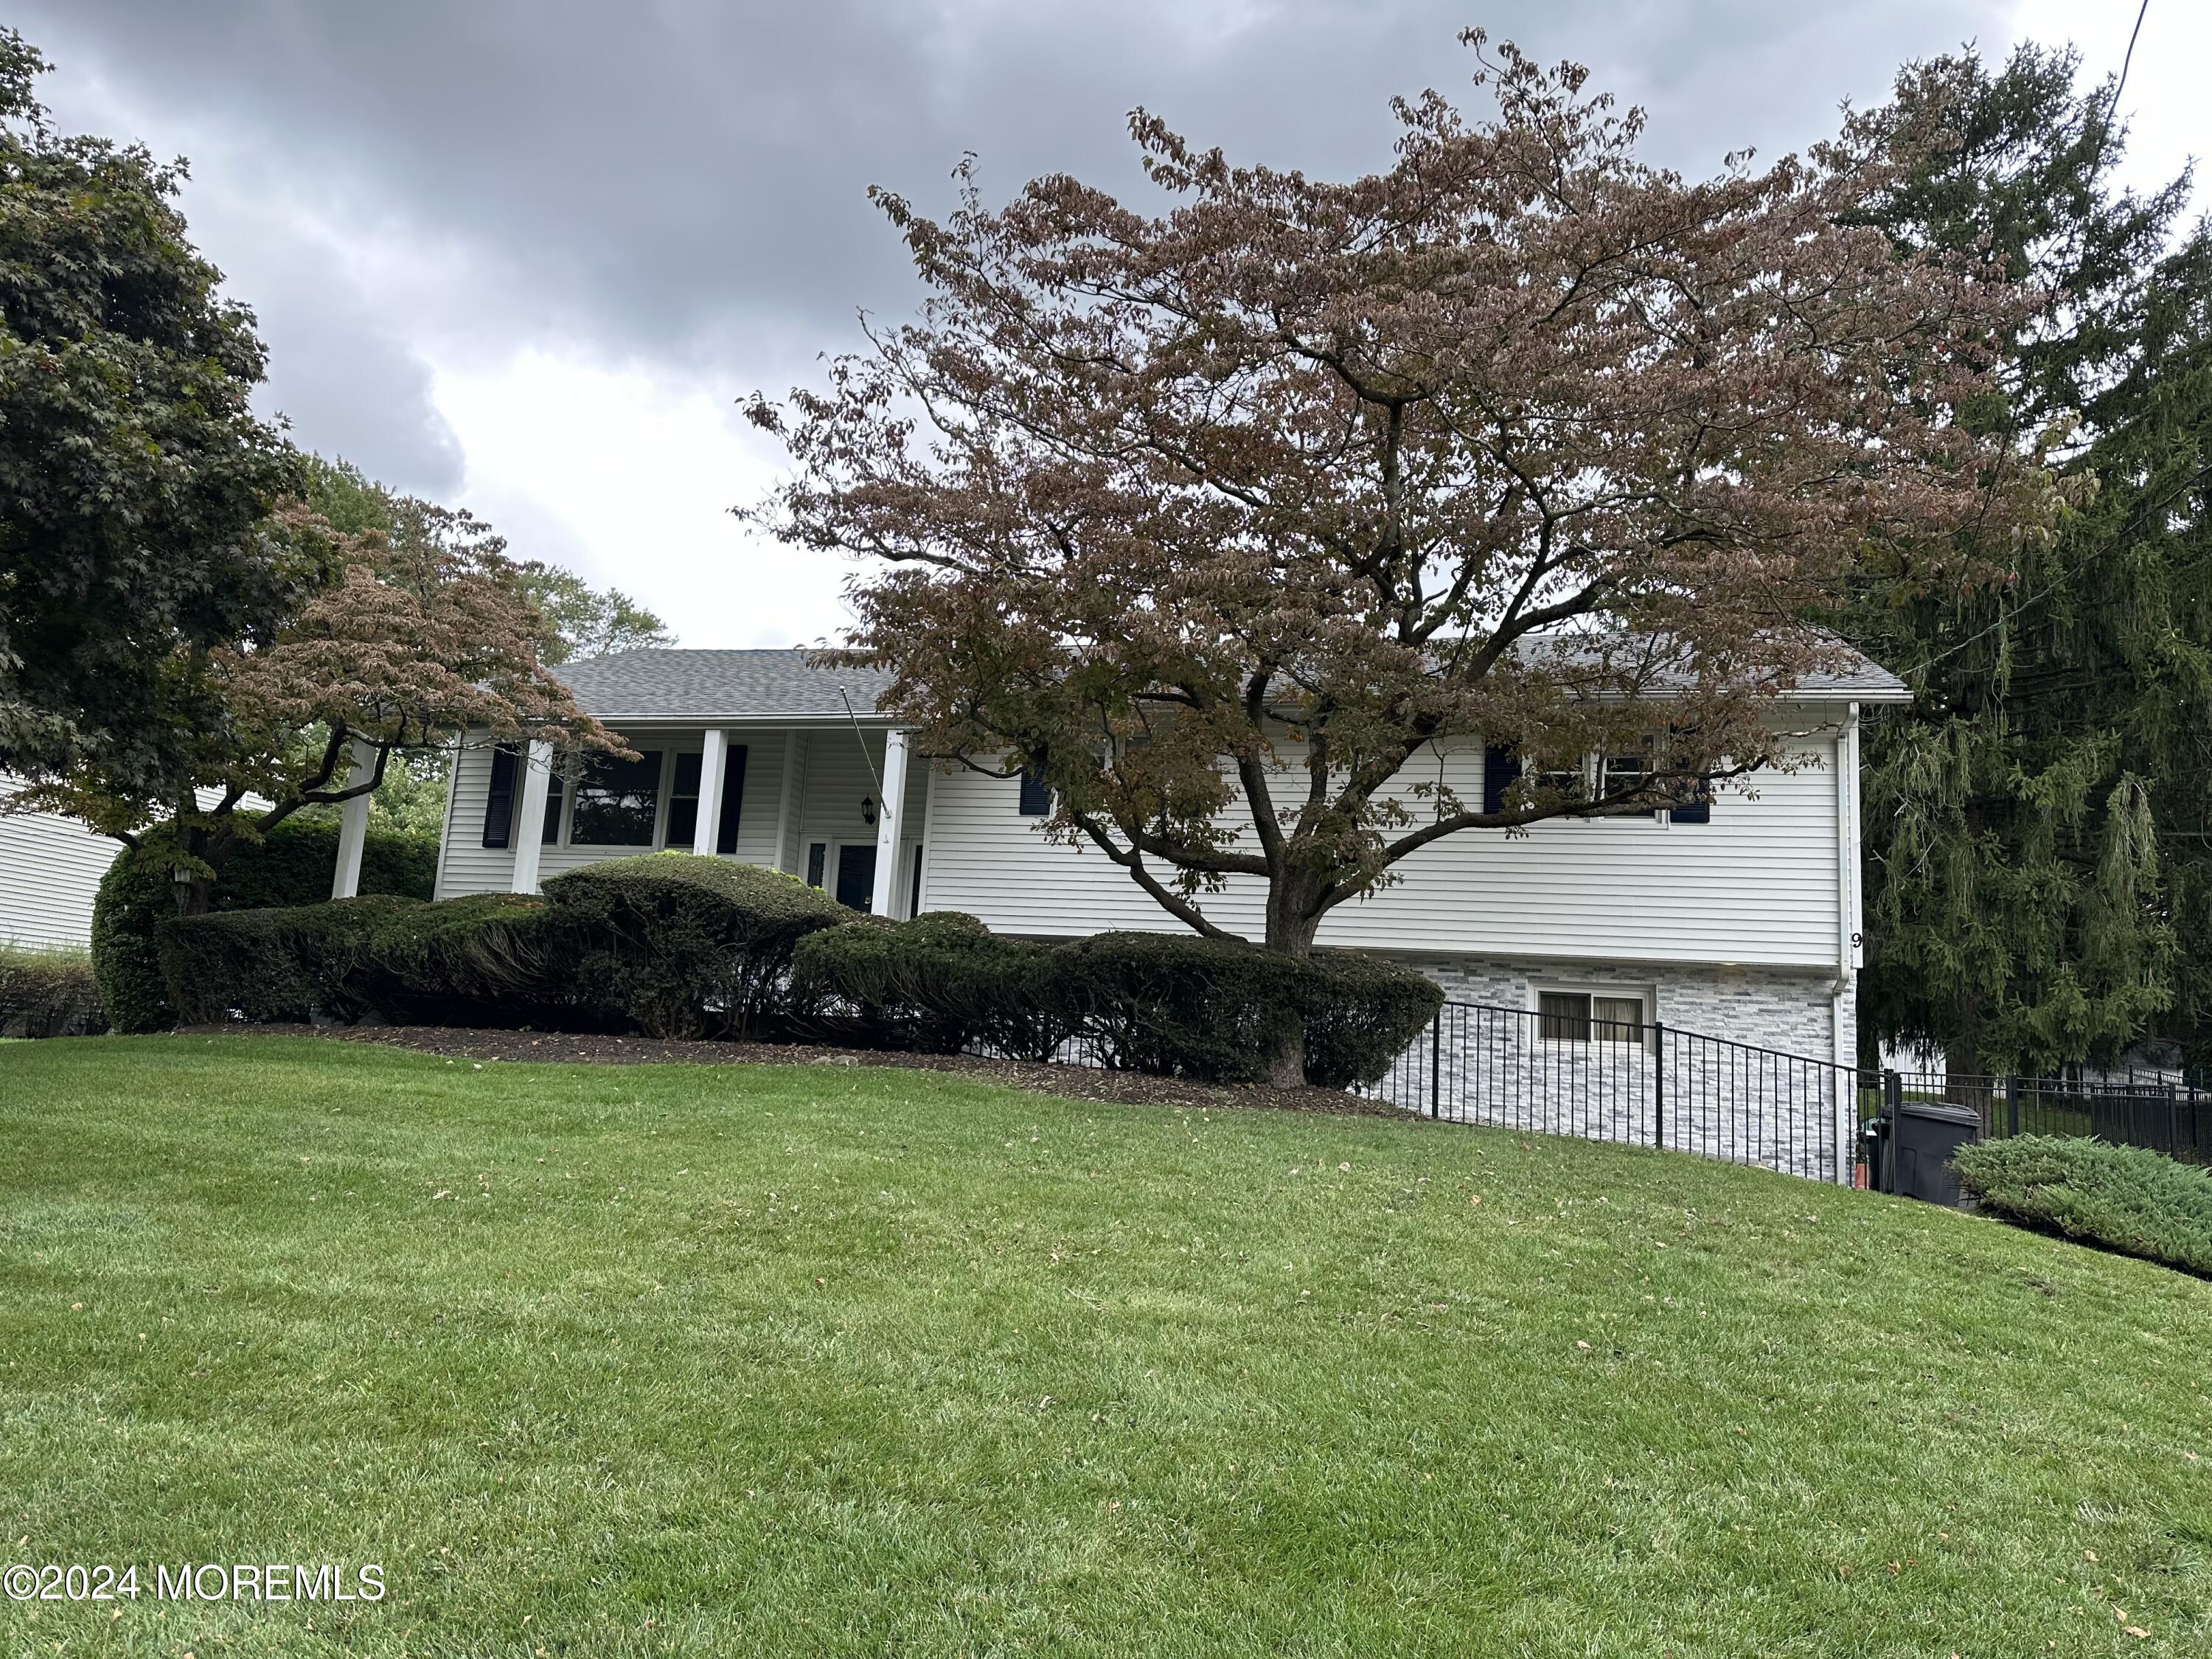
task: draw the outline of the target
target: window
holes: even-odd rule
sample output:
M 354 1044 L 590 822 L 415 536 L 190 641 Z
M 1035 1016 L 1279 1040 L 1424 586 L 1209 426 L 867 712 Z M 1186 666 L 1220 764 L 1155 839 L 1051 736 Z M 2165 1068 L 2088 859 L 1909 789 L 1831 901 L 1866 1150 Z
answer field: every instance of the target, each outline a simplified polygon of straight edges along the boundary
M 1545 1041 L 1587 1042 L 1595 1042 L 1642 1045 L 1645 1041 L 1644 1003 L 1641 995 L 1599 994 L 1587 992 L 1545 992 L 1539 993 L 1539 1036 Z
M 679 753 L 675 756 L 671 787 L 665 844 L 672 848 L 690 848 L 696 839 L 702 756 L 696 753 Z
M 594 761 L 576 785 L 570 830 L 570 843 L 574 846 L 615 847 L 650 847 L 653 844 L 662 760 L 661 751 L 646 751 L 635 762 L 603 758 Z
M 1607 755 L 1601 758 L 1601 794 L 1609 797 L 1641 787 L 1650 769 L 1647 756 L 1640 752 Z
M 1543 1040 L 1587 1042 L 1589 1038 L 1591 998 L 1586 994 L 1543 992 L 1539 996 L 1539 1035 Z
M 546 846 L 556 845 L 559 840 L 568 778 L 566 767 L 557 763 L 553 766 L 549 777 L 545 809 L 540 842 Z
M 808 851 L 806 882 L 811 887 L 820 888 L 823 885 L 828 848 L 825 842 L 817 842 L 810 844 Z
M 506 848 L 510 842 L 519 752 L 514 744 L 499 744 L 493 749 L 481 844 L 487 848 Z
M 1504 810 L 1509 793 L 1520 776 L 1522 769 L 1519 757 L 1509 748 L 1495 744 L 1485 746 L 1485 761 L 1483 811 L 1494 814 Z
M 689 849 L 696 842 L 704 756 L 697 753 L 678 753 L 674 757 L 665 846 Z M 731 745 L 726 750 L 720 811 L 717 818 L 715 853 L 727 856 L 736 852 L 747 750 L 744 745 Z
M 1536 786 L 1540 791 L 1553 794 L 1565 800 L 1578 801 L 1587 798 L 1589 781 L 1588 763 L 1586 759 L 1571 768 L 1540 770 L 1536 775 Z
M 1025 767 L 1020 775 L 1019 812 L 1024 817 L 1049 817 L 1052 811 L 1052 791 L 1043 777 L 1030 769 Z

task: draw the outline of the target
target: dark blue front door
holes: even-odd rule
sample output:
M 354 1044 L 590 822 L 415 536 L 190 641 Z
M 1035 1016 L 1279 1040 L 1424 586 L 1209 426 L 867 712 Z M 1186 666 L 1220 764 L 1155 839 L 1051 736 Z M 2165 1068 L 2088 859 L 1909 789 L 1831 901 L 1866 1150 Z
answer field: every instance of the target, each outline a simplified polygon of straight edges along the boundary
M 863 911 L 871 910 L 878 851 L 874 845 L 849 845 L 840 848 L 835 896 L 842 904 Z

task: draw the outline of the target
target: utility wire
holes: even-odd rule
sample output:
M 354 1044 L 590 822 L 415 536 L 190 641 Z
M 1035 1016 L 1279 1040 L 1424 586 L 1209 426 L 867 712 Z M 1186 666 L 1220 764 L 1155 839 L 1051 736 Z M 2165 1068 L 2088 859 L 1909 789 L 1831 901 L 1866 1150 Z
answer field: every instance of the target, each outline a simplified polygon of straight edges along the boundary
M 2105 123 L 2106 131 L 2109 133 L 2117 109 L 2117 106 L 2131 64 L 2132 56 L 2148 8 L 2148 0 L 2142 0 L 2124 58 L 2123 67 L 2108 105 Z

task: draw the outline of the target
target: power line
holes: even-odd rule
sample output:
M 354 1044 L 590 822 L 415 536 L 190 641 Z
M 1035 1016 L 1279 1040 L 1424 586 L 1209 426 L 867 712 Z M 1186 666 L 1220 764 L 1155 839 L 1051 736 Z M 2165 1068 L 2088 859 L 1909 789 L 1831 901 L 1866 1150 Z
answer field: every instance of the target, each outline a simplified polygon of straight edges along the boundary
M 2104 125 L 2107 134 L 2110 131 L 2131 64 L 2132 55 L 2148 7 L 2148 0 L 2142 0 L 2124 58 L 2123 67 L 2109 101 Z

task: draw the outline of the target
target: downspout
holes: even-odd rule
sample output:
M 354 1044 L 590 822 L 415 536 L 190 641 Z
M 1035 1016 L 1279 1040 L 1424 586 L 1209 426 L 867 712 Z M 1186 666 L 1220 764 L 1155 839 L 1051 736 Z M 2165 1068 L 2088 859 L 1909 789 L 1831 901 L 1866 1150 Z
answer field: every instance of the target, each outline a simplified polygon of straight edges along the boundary
M 1845 1003 L 1863 956 L 1859 921 L 1861 887 L 1857 797 L 1859 777 L 1858 704 L 1848 704 L 1845 720 L 1836 739 L 1838 863 L 1837 872 L 1837 927 L 1835 970 L 1832 984 L 1832 1036 L 1835 1064 L 1846 1067 L 1856 1066 L 1856 1041 L 1845 1012 Z

